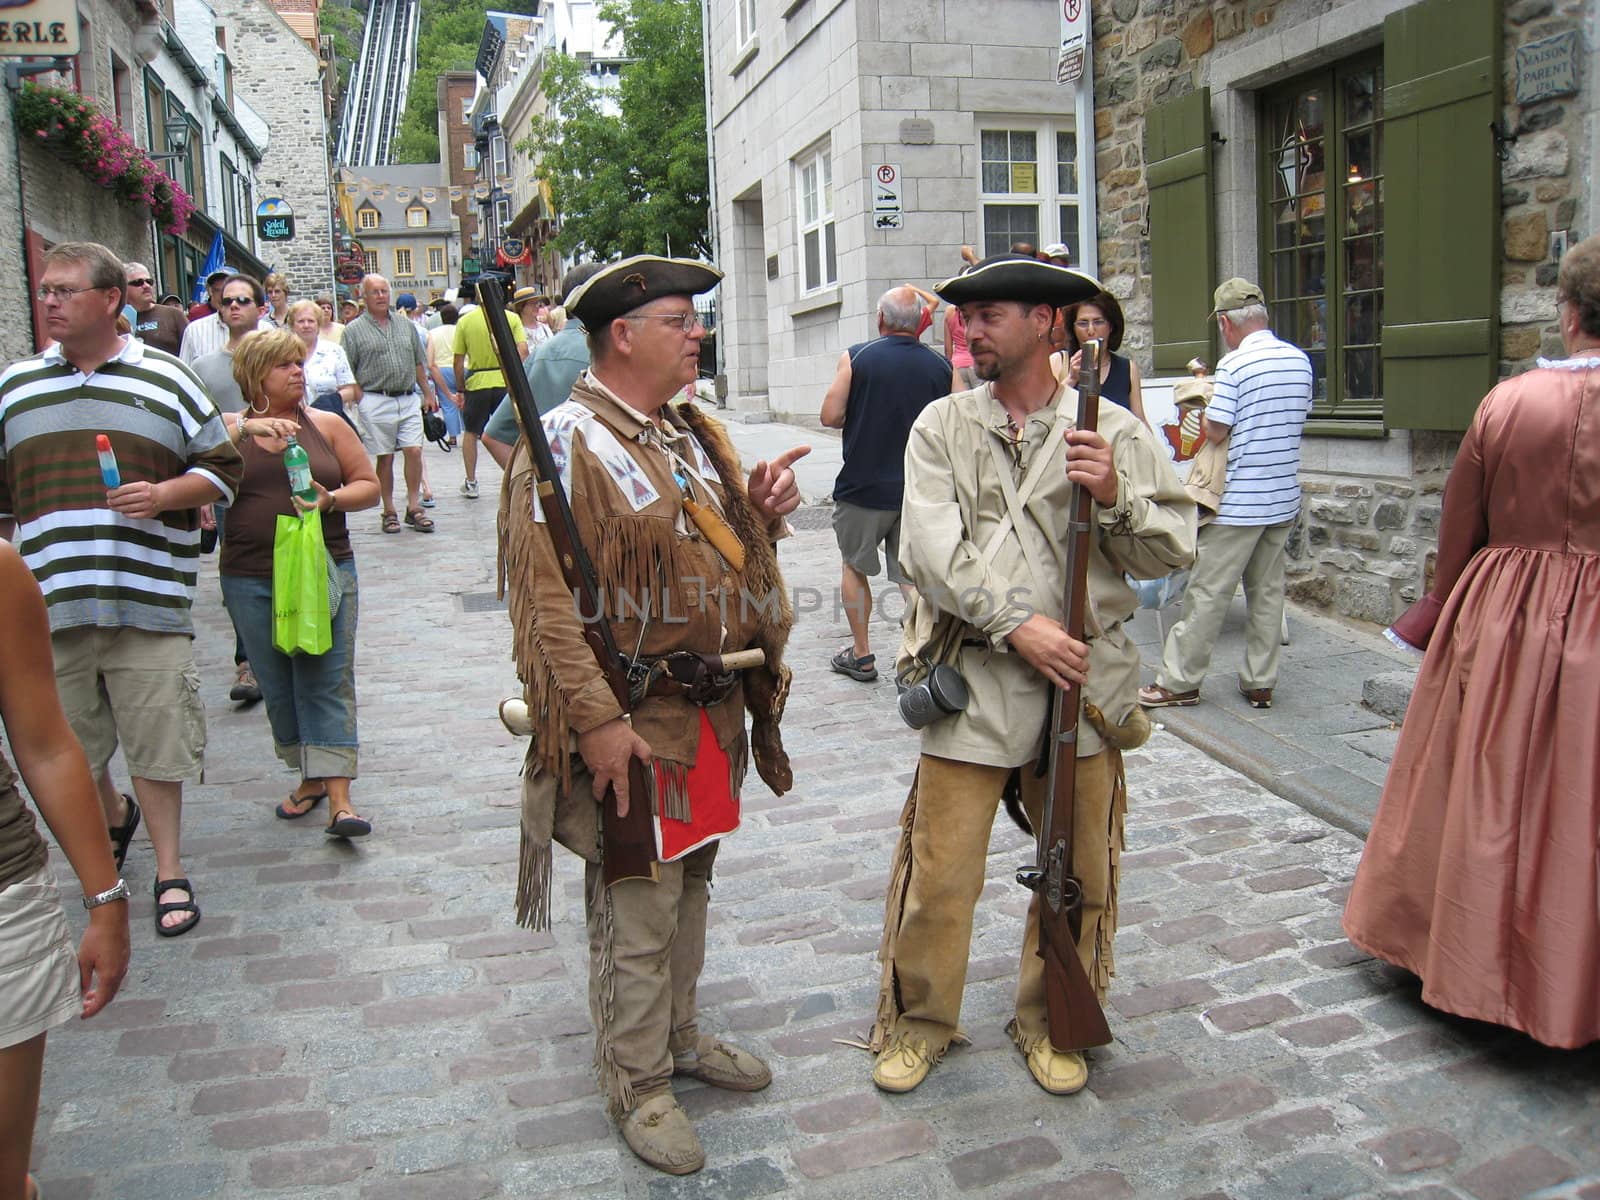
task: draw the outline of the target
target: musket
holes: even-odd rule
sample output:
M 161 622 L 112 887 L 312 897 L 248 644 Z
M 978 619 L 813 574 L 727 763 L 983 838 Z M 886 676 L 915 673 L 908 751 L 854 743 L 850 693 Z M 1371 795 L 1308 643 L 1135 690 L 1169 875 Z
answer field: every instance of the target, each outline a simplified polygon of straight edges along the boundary
M 1108 1044 L 1113 1039 L 1095 990 L 1079 958 L 1077 943 L 1081 927 L 1082 887 L 1073 870 L 1073 842 L 1079 714 L 1081 706 L 1081 686 L 1072 683 L 1052 691 L 1052 714 L 1047 726 L 1048 787 L 1034 865 L 1018 870 L 1017 881 L 1039 895 L 1039 953 L 1043 960 L 1049 1042 L 1055 1050 L 1065 1052 Z M 1087 602 L 1087 578 L 1092 528 L 1092 497 L 1086 487 L 1075 481 L 1069 491 L 1069 533 L 1065 564 L 1066 588 L 1063 625 L 1070 638 L 1083 642 Z M 1077 429 L 1096 431 L 1100 389 L 1098 340 L 1084 344 L 1078 383 Z
M 627 669 L 604 614 L 597 574 L 584 545 L 542 425 L 528 379 L 523 371 L 505 309 L 504 291 L 497 280 L 487 279 L 479 282 L 479 295 L 521 432 L 530 450 L 538 502 L 568 590 L 577 605 L 582 634 L 626 719 L 632 707 Z M 654 772 L 637 757 L 629 756 L 628 813 L 619 817 L 614 789 L 608 788 L 600 809 L 602 872 L 606 886 L 628 878 L 658 878 L 652 808 L 655 789 Z

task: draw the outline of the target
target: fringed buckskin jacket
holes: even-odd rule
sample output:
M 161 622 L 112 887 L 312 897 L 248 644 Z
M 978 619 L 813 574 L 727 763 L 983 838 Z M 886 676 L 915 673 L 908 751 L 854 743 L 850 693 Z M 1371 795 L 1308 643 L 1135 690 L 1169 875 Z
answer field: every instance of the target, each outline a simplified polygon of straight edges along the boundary
M 705 710 L 719 745 L 729 756 L 732 794 L 738 797 L 751 753 L 761 778 L 779 795 L 793 783 L 778 727 L 791 677 L 781 658 L 793 618 L 773 543 L 787 528 L 758 512 L 748 499 L 736 454 L 722 427 L 691 403 L 670 403 L 656 423 L 644 418 L 586 371 L 576 382 L 569 400 L 546 415 L 542 422 L 584 545 L 596 568 L 604 612 L 620 651 L 647 657 L 682 650 L 715 655 L 759 646 L 766 665 L 745 671 L 729 696 Z M 551 838 L 592 862 L 598 857 L 597 806 L 588 792 L 572 796 L 571 771 L 577 736 L 623 714 L 581 633 L 580 615 L 545 528 L 526 446 L 520 446 L 503 483 L 499 515 L 500 581 L 514 631 L 514 657 L 534 728 L 526 776 L 523 811 L 523 878 L 519 885 L 519 920 L 539 925 L 548 915 L 538 891 L 547 890 Z M 681 695 L 647 696 L 632 713 L 633 728 L 649 743 L 670 804 L 686 795 L 685 775 L 694 762 L 700 729 L 697 705 Z M 692 499 L 717 510 L 745 547 L 745 567 L 738 573 L 700 533 L 683 509 L 685 490 Z M 747 745 L 745 710 L 754 718 Z

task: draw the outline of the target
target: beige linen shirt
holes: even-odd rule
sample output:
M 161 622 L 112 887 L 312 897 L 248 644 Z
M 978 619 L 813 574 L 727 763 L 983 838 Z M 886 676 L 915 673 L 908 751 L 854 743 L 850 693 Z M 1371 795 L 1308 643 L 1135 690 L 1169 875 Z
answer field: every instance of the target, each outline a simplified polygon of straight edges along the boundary
M 1019 491 L 1030 465 L 1044 449 L 1061 404 L 1075 417 L 1078 394 L 1063 384 L 1050 404 L 1030 416 L 1019 440 L 1013 443 L 1006 414 L 988 384 L 934 401 L 916 420 L 907 446 L 900 557 L 903 568 L 924 598 L 969 622 L 954 662 L 971 691 L 966 711 L 933 722 L 922 731 L 924 753 L 967 762 L 1013 767 L 1033 760 L 1039 751 L 1051 689 L 1046 679 L 1011 648 L 1005 637 L 1035 611 L 1062 620 L 1070 492 L 1062 443 L 1056 439 L 1038 485 L 1021 502 L 1034 560 L 1046 578 L 1035 579 L 1017 529 L 1010 530 L 987 557 L 984 552 L 1008 511 L 992 443 L 996 443 Z M 1101 400 L 1097 428 L 1111 445 L 1118 478 L 1118 502 L 1108 509 L 1096 504 L 1088 574 L 1090 669 L 1083 697 L 1120 725 L 1137 704 L 1139 653 L 1122 626 L 1136 608 L 1136 595 L 1122 577 L 1157 578 L 1192 563 L 1196 536 L 1196 509 L 1147 426 L 1115 403 Z M 1102 739 L 1087 721 L 1080 723 L 1079 756 L 1098 753 Z

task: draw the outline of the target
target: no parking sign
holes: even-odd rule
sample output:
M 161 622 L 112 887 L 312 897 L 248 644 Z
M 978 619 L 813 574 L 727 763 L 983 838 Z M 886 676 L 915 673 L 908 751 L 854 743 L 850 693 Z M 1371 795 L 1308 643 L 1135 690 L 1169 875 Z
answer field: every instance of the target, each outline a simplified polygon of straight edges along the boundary
M 880 230 L 898 230 L 903 228 L 903 210 L 900 169 L 898 164 L 875 164 L 871 172 L 873 228 Z

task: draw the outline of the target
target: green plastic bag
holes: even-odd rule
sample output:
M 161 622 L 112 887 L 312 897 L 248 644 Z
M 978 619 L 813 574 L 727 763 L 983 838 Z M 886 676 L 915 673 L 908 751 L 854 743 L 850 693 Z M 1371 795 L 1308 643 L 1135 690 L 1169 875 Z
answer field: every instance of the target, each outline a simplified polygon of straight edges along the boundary
M 326 653 L 332 644 L 328 559 L 319 512 L 313 511 L 303 516 L 278 515 L 276 523 L 273 558 L 273 589 L 274 647 L 285 654 L 305 653 L 315 655 Z

